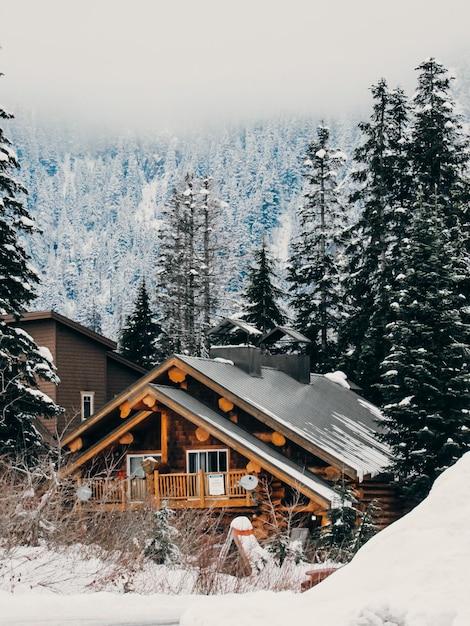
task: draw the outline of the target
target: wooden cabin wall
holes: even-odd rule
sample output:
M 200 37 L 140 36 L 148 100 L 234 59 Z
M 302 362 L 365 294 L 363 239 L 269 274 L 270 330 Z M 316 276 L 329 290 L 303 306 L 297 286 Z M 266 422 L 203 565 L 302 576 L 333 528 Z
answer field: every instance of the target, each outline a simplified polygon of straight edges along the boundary
M 199 440 L 196 433 L 197 426 L 193 424 L 173 411 L 168 411 L 168 463 L 172 471 L 181 472 L 186 472 L 186 451 L 189 449 L 194 450 L 198 449 L 219 448 L 229 448 L 229 461 L 231 469 L 245 469 L 248 463 L 248 459 L 219 440 L 211 435 L 204 441 Z
M 399 494 L 397 488 L 391 481 L 385 478 L 366 479 L 358 485 L 356 489 L 363 511 L 373 500 L 377 502 L 379 508 L 376 519 L 376 524 L 379 530 L 384 528 L 397 520 L 410 510 L 410 506 Z

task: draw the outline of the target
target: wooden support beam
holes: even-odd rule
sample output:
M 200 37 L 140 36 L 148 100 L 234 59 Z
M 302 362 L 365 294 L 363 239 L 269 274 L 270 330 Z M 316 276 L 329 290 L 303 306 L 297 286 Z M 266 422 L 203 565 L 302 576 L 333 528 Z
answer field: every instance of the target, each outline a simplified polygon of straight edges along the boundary
M 168 371 L 168 376 L 172 382 L 178 383 L 182 383 L 185 379 L 186 377 L 186 373 L 178 367 L 176 366 L 172 366 Z
M 150 395 L 148 395 L 144 397 L 142 401 L 144 405 L 150 408 L 153 408 L 157 401 L 156 398 Z
M 200 503 L 202 507 L 205 506 L 205 490 L 204 477 L 204 473 L 202 469 L 200 469 L 199 472 L 199 487 Z
M 221 410 L 226 413 L 227 413 L 233 410 L 234 406 L 234 404 L 229 400 L 223 397 L 220 397 L 218 401 L 218 405 Z
M 161 447 L 162 463 L 168 463 L 168 415 L 166 411 L 162 409 L 161 414 Z

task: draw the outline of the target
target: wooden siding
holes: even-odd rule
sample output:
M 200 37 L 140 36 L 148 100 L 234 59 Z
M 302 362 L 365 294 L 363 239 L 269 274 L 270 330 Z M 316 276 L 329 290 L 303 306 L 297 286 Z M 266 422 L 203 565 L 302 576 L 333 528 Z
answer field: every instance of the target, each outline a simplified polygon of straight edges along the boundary
M 106 403 L 106 348 L 89 338 L 58 325 L 56 334 L 57 350 L 57 365 L 61 382 L 58 388 L 57 397 L 58 404 L 66 408 L 66 414 L 59 419 L 60 432 L 68 430 L 81 422 L 81 391 L 94 392 L 94 410 Z
M 359 485 L 357 492 L 361 503 L 364 510 L 374 500 L 378 507 L 376 522 L 378 529 L 384 528 L 394 522 L 405 514 L 410 508 L 404 499 L 399 496 L 397 489 L 391 482 L 384 480 L 379 480 L 367 479 Z
M 94 392 L 94 412 L 141 377 L 144 372 L 142 368 L 128 362 L 118 355 L 111 355 L 112 350 L 116 348 L 116 343 L 52 311 L 44 311 L 35 313 L 27 313 L 19 323 L 7 317 L 8 322 L 20 327 L 30 334 L 38 346 L 45 346 L 50 350 L 61 382 L 57 385 L 39 380 L 39 388 L 61 407 L 65 409 L 65 413 L 57 418 L 41 420 L 43 426 L 53 435 L 71 431 L 81 423 L 81 392 L 85 391 Z
M 144 371 L 132 369 L 127 365 L 117 360 L 108 353 L 107 358 L 107 369 L 106 367 L 107 377 L 106 401 L 109 401 L 135 382 L 143 375 Z
M 52 355 L 54 363 L 57 368 L 57 349 L 55 331 L 55 322 L 51 321 L 45 324 L 42 320 L 28 322 L 27 325 L 21 324 L 14 324 L 25 329 L 31 336 L 39 347 L 46 346 L 50 351 Z M 39 388 L 51 398 L 55 402 L 57 402 L 57 393 L 58 387 L 52 383 L 38 380 Z

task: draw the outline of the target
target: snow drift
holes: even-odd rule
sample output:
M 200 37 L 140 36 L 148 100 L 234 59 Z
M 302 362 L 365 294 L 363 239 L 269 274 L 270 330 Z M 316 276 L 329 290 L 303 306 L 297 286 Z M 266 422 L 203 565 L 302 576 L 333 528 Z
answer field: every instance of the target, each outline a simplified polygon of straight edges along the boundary
M 301 595 L 282 593 L 261 592 L 241 597 L 230 596 L 221 601 L 189 607 L 181 619 L 182 626 L 230 626 L 242 623 L 246 626 L 265 624 L 320 624 L 324 626 L 468 626 L 470 622 L 470 595 L 468 589 L 470 572 L 470 452 L 437 479 L 428 498 L 407 515 L 379 533 L 362 548 L 350 563 L 314 588 Z

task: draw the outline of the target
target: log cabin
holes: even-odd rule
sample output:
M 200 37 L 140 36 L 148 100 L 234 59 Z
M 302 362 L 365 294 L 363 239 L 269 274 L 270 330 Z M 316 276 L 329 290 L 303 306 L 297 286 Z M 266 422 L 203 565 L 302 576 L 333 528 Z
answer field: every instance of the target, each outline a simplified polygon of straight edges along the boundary
M 71 476 L 80 487 L 79 496 L 83 506 L 116 509 L 134 508 L 150 503 L 155 507 L 217 509 L 251 516 L 254 526 L 270 506 L 278 510 L 294 507 L 295 512 L 307 516 L 310 525 L 325 524 L 328 509 L 339 499 L 335 484 L 345 482 L 354 489 L 360 509 L 375 499 L 380 507 L 379 527 L 384 527 L 404 513 L 389 474 L 390 450 L 376 438 L 378 409 L 345 384 L 337 383 L 335 377 L 310 373 L 306 355 L 299 352 L 278 354 L 266 347 L 269 341 L 293 332 L 278 328 L 261 347 L 250 345 L 213 345 L 208 358 L 175 354 L 133 383 L 66 435 L 61 444 L 70 456 L 62 476 Z M 220 334 L 243 330 L 238 323 L 225 323 L 217 329 Z

